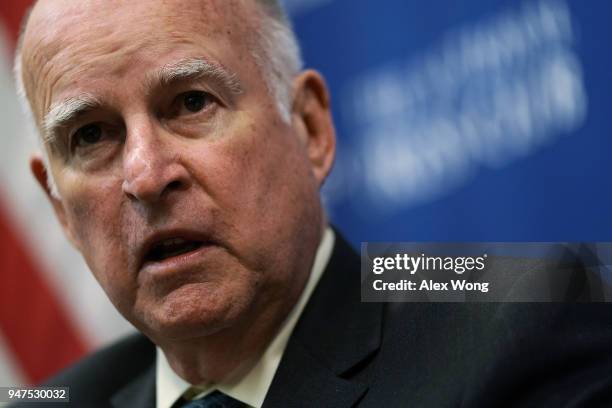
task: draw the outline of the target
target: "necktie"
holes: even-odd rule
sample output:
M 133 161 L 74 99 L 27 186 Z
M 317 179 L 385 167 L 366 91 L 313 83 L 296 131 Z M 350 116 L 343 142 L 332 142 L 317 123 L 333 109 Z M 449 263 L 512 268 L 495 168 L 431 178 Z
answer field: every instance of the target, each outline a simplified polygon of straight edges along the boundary
M 180 403 L 175 406 L 182 408 L 243 408 L 247 406 L 243 403 L 219 391 L 215 391 L 203 397 L 203 398 L 191 401 L 188 401 L 182 405 Z

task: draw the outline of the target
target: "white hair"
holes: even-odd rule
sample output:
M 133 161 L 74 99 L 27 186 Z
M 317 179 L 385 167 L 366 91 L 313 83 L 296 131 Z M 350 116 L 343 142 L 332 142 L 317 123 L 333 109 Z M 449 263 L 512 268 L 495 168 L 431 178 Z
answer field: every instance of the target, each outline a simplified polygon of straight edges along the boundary
M 292 83 L 292 79 L 304 67 L 298 42 L 289 20 L 278 0 L 257 0 L 263 12 L 263 18 L 260 25 L 256 31 L 258 37 L 254 45 L 253 54 L 264 75 L 268 89 L 276 101 L 279 112 L 286 122 L 290 122 Z
M 262 13 L 255 31 L 255 40 L 251 47 L 251 51 L 256 63 L 262 72 L 269 94 L 274 98 L 279 114 L 286 123 L 291 122 L 292 84 L 293 78 L 301 71 L 303 64 L 299 45 L 289 20 L 279 0 L 256 0 Z M 23 77 L 22 60 L 22 46 L 25 28 L 29 15 L 29 10 L 23 22 L 16 49 L 14 63 L 14 74 L 18 97 L 25 112 L 33 125 L 35 121 L 31 105 L 28 100 Z M 59 198 L 59 192 L 49 165 L 49 156 L 44 142 L 45 134 L 38 138 L 41 145 L 43 160 L 47 174 L 47 182 L 52 196 Z M 44 127 L 39 127 L 39 132 L 45 131 Z

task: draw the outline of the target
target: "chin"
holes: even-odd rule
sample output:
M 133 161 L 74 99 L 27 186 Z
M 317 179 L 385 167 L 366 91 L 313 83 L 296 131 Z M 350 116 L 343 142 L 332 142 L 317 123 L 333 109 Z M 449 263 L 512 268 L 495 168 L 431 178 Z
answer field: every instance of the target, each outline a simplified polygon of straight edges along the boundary
M 209 290 L 203 290 L 203 284 L 189 284 L 176 289 L 167 295 L 155 305 L 143 310 L 144 327 L 138 327 L 153 339 L 171 339 L 175 340 L 186 339 L 211 335 L 234 325 L 241 317 L 247 313 L 249 302 L 245 302 L 243 298 L 226 293 L 219 295 Z M 241 303 L 232 300 L 234 299 L 242 299 Z

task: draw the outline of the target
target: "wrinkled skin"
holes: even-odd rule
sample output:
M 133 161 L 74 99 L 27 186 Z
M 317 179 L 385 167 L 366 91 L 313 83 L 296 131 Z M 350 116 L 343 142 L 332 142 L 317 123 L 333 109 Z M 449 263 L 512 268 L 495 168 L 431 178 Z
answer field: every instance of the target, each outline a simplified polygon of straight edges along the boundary
M 261 21 L 257 4 L 251 1 L 148 1 L 129 2 L 40 0 L 30 16 L 23 46 L 24 84 L 39 128 L 53 105 L 83 94 L 93 95 L 100 104 L 59 129 L 56 144 L 46 145 L 60 197 L 48 195 L 67 235 L 82 255 L 108 296 L 123 316 L 162 347 L 176 372 L 191 383 L 222 379 L 243 372 L 265 347 L 300 294 L 309 273 L 325 222 L 318 191 L 334 161 L 334 135 L 324 80 L 314 71 L 305 71 L 294 79 L 291 123 L 283 121 L 250 50 L 253 30 Z M 168 84 L 153 80 L 158 69 L 186 58 L 204 58 L 233 73 L 243 89 L 239 94 L 210 78 L 190 79 Z M 195 239 L 206 242 L 202 249 L 168 262 L 143 262 L 147 243 L 158 237 Z M 40 184 L 49 192 L 42 160 L 36 155 L 30 165 Z M 194 90 L 205 96 L 202 109 L 187 104 L 185 95 Z M 92 123 L 96 129 L 93 134 L 83 130 Z

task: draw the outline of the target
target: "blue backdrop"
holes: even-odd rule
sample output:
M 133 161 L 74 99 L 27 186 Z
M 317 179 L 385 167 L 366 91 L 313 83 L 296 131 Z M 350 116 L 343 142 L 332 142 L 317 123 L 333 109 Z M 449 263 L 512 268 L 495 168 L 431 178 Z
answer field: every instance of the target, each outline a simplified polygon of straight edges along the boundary
M 357 245 L 360 241 L 612 241 L 612 203 L 611 174 L 612 134 L 610 101 L 612 66 L 612 2 L 544 0 L 516 1 L 493 0 L 429 1 L 389 0 L 285 0 L 301 42 L 306 65 L 320 70 L 329 81 L 339 142 L 336 166 L 323 191 L 332 221 Z

